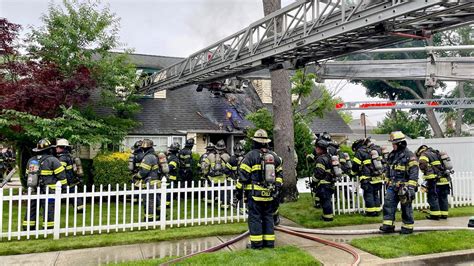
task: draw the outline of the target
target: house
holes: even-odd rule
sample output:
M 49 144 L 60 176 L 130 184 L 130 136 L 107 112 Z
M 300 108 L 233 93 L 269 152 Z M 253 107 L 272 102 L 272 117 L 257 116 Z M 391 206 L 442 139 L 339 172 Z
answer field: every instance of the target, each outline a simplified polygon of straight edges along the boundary
M 201 154 L 205 152 L 206 145 L 210 142 L 216 143 L 220 139 L 225 140 L 230 153 L 234 144 L 245 137 L 245 130 L 253 125 L 244 118 L 248 114 L 264 107 L 271 109 L 272 98 L 269 71 L 266 75 L 256 78 L 254 76 L 243 94 L 226 94 L 217 96 L 206 90 L 198 92 L 195 84 L 178 89 L 157 92 L 152 95 L 148 95 L 139 100 L 142 110 L 135 116 L 140 125 L 132 130 L 122 143 L 125 150 L 130 147 L 139 139 L 148 138 L 154 141 L 156 150 L 165 151 L 172 143 L 177 142 L 183 145 L 186 139 L 194 138 L 196 142 L 193 151 Z M 178 62 L 183 58 L 137 54 L 131 54 L 129 58 L 137 67 L 137 72 L 143 75 L 150 74 Z M 325 131 L 331 133 L 336 139 L 341 140 L 352 132 L 335 110 L 328 113 L 324 119 L 315 118 L 311 125 L 311 129 L 316 133 Z M 88 157 L 94 157 L 98 149 L 90 149 Z M 96 110 L 103 113 L 108 111 L 96 105 Z M 313 97 L 318 97 L 317 93 Z

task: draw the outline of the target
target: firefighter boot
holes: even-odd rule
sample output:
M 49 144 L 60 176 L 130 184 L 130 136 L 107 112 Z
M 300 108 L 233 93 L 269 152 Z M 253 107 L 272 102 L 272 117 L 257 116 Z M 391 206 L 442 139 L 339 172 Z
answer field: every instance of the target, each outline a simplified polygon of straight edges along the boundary
M 393 233 L 395 230 L 395 226 L 391 225 L 382 224 L 384 225 L 380 226 L 379 230 L 383 232 L 384 233 Z
M 400 234 L 411 234 L 413 233 L 413 229 L 406 228 L 402 227 L 400 231 Z

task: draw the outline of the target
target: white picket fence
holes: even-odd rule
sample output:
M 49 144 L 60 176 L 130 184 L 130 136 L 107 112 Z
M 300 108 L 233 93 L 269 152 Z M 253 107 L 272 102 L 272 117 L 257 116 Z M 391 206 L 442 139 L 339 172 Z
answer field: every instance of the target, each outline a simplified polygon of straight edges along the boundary
M 124 185 L 92 187 L 90 192 L 78 192 L 76 187 L 74 193 L 62 193 L 59 181 L 54 194 L 50 194 L 48 189 L 44 195 L 28 189 L 26 193 L 20 188 L 16 190 L 12 188 L 6 189 L 0 188 L 0 240 L 7 239 L 36 239 L 53 235 L 53 239 L 59 239 L 61 235 L 82 235 L 109 232 L 129 231 L 158 228 L 163 230 L 167 228 L 208 224 L 240 222 L 246 220 L 246 213 L 241 211 L 245 208 L 245 203 L 234 208 L 230 203 L 233 197 L 235 184 L 231 183 L 224 185 L 212 186 L 197 184 L 173 187 L 173 183 L 159 187 L 154 186 L 136 190 L 134 186 Z M 50 229 L 43 227 L 42 221 L 47 222 L 47 215 L 43 216 L 39 206 L 40 200 L 45 200 L 45 210 L 48 203 L 48 199 L 54 199 L 54 209 L 54 228 Z M 37 204 L 36 226 L 33 230 L 21 228 L 26 213 L 29 223 L 30 207 L 34 200 Z M 142 200 L 146 198 L 146 203 L 152 194 L 158 195 L 153 199 L 153 221 L 144 221 L 145 216 L 150 214 L 147 207 L 145 211 Z M 76 209 L 78 198 L 82 198 L 86 207 L 81 214 Z M 230 206 L 226 208 L 220 208 L 214 198 Z
M 33 192 L 29 188 L 24 194 L 22 189 L 0 189 L 0 240 L 45 238 L 52 235 L 54 239 L 58 239 L 62 236 L 80 235 L 149 229 L 165 229 L 175 227 L 222 223 L 242 222 L 246 220 L 245 205 L 233 207 L 230 202 L 234 195 L 234 182 L 213 187 L 200 184 L 181 187 L 179 183 L 177 187 L 170 186 L 152 187 L 136 189 L 132 186 L 126 184 L 122 185 L 92 187 L 90 192 L 78 192 L 76 187 L 74 193 L 66 192 L 62 194 L 59 182 L 54 194 Z M 360 213 L 364 212 L 363 192 L 360 188 L 358 181 L 352 181 L 347 177 L 341 182 L 336 183 L 336 191 L 333 197 L 333 205 L 335 214 Z M 451 207 L 466 206 L 474 205 L 474 176 L 472 172 L 456 173 L 453 177 L 453 188 L 454 196 L 450 196 Z M 43 216 L 38 204 L 43 199 L 47 210 L 48 199 L 55 199 L 54 212 L 54 228 L 46 230 L 40 222 L 47 221 L 47 215 Z M 37 214 L 34 228 L 21 228 L 25 215 L 29 217 L 31 204 L 34 200 L 37 204 Z M 142 199 L 148 200 L 151 194 L 157 195 L 152 202 L 153 206 L 153 221 L 145 221 L 144 217 L 149 215 L 147 207 L 145 211 Z M 414 205 L 415 209 L 429 208 L 426 195 L 419 190 Z M 79 213 L 76 208 L 77 202 L 80 198 L 87 203 L 83 213 Z M 230 208 L 220 208 L 214 198 L 218 201 L 223 201 Z M 170 203 L 167 207 L 167 198 Z
M 363 192 L 357 180 L 352 180 L 348 177 L 344 177 L 342 182 L 336 182 L 336 190 L 333 196 L 333 207 L 335 214 L 341 214 L 360 213 L 364 212 L 365 208 L 363 197 Z M 455 173 L 452 177 L 453 189 L 453 195 L 449 196 L 450 207 L 470 206 L 474 204 L 474 174 L 471 172 L 461 172 Z M 430 207 L 427 201 L 427 194 L 420 191 L 417 192 L 416 198 L 413 204 L 413 209 L 425 209 Z M 384 191 L 382 188 L 382 195 L 381 200 L 383 206 L 384 198 Z M 422 180 L 420 176 L 420 182 Z

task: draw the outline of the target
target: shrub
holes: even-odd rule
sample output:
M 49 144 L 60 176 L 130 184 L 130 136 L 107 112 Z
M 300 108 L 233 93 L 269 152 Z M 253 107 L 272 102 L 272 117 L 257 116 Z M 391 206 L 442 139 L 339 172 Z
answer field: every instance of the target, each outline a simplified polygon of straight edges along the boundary
M 200 167 L 199 162 L 201 155 L 198 154 L 198 153 L 194 153 L 193 152 L 192 157 L 194 161 L 192 168 L 193 174 L 193 180 L 200 180 Z
M 108 153 L 100 154 L 94 158 L 93 162 L 94 174 L 94 183 L 96 186 L 101 184 L 104 185 L 113 184 L 111 185 L 120 184 L 129 184 L 131 179 L 131 174 L 128 169 L 128 161 L 129 153 L 115 152 L 113 153 Z

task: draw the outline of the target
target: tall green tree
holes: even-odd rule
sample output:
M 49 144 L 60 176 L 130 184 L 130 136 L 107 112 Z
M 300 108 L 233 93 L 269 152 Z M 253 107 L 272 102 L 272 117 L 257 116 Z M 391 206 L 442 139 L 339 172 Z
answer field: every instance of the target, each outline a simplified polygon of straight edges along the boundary
M 374 133 L 379 134 L 389 134 L 394 131 L 401 131 L 405 134 L 411 138 L 423 137 L 427 138 L 431 137 L 431 133 L 429 129 L 429 125 L 426 119 L 415 114 L 399 110 L 397 110 L 393 114 L 387 115 L 381 123 L 379 122 L 377 126 L 373 131 Z

